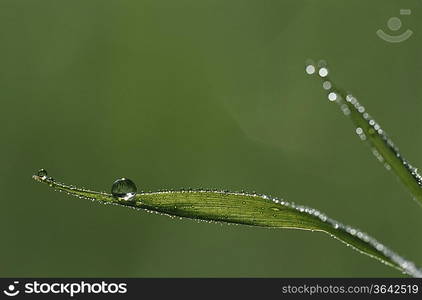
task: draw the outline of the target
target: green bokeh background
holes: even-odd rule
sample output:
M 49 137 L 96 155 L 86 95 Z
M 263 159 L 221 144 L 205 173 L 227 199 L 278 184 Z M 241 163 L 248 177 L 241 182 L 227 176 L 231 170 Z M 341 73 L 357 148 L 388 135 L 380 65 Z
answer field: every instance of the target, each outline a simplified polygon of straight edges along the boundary
M 402 276 L 398 272 L 352 250 L 323 234 L 290 230 L 277 230 L 203 223 L 174 219 L 119 207 L 105 206 L 53 192 L 32 180 L 30 175 L 43 166 L 56 180 L 107 192 L 115 178 L 124 176 L 133 179 L 141 190 L 176 189 L 187 187 L 256 191 L 317 208 L 334 218 L 368 232 L 407 258 L 422 265 L 422 211 L 392 174 L 386 171 L 354 133 L 353 127 L 334 104 L 327 102 L 320 81 L 309 79 L 303 70 L 306 59 L 327 59 L 336 82 L 354 93 L 396 142 L 406 157 L 417 166 L 422 164 L 421 112 L 422 108 L 421 60 L 422 1 L 350 0 L 250 0 L 34 1 L 0 0 L 1 177 L 0 226 L 0 276 L 62 276 L 211 277 Z M 408 28 L 414 31 L 413 37 L 403 43 L 391 44 L 381 40 L 374 33 L 380 28 L 389 33 L 386 22 L 393 15 L 404 21 L 400 33 Z M 412 16 L 399 16 L 401 8 L 412 8 Z

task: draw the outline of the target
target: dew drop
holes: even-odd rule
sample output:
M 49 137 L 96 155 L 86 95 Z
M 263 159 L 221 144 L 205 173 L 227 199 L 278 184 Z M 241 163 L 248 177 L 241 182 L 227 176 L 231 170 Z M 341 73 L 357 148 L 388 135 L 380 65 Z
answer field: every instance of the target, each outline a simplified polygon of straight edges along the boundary
M 362 128 L 361 127 L 357 127 L 355 131 L 358 136 L 359 136 L 361 140 L 366 140 L 366 136 Z
M 351 102 L 353 98 L 353 95 L 349 94 L 346 96 L 346 101 L 349 102 Z
M 307 65 L 305 70 L 307 74 L 311 75 L 315 73 L 316 69 L 315 71 L 315 66 L 311 65 Z
M 344 115 L 349 116 L 351 112 L 347 105 L 348 104 L 342 104 L 341 107 L 341 109 Z
M 373 147 L 372 152 L 374 155 L 380 162 L 384 162 L 384 159 L 382 155 L 374 148 Z
M 328 74 L 328 69 L 324 67 L 323 67 L 319 69 L 319 72 L 318 72 L 321 77 L 326 77 Z
M 46 178 L 48 174 L 46 170 L 45 169 L 41 169 L 37 172 L 37 176 L 43 178 L 41 179 L 45 179 Z
M 131 200 L 136 194 L 137 190 L 137 188 L 134 182 L 129 179 L 125 178 L 120 178 L 115 181 L 112 185 L 111 192 L 113 196 L 127 201 Z
M 327 90 L 331 89 L 332 85 L 330 81 L 324 81 L 323 83 L 323 87 L 326 91 Z
M 328 99 L 329 101 L 333 101 L 337 100 L 337 94 L 334 92 L 332 92 L 328 94 Z

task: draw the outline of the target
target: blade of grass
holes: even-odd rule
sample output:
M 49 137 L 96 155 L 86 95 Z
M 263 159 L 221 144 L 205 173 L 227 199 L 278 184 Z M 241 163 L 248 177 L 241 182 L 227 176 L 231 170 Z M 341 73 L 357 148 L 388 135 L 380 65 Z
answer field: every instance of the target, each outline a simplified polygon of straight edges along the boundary
M 345 115 L 349 117 L 355 126 L 356 132 L 362 140 L 366 141 L 372 149 L 372 152 L 378 160 L 384 164 L 385 168 L 394 172 L 399 179 L 410 192 L 416 202 L 422 206 L 422 178 L 417 169 L 410 164 L 402 155 L 399 150 L 381 127 L 352 94 L 348 93 L 334 85 L 328 74 L 328 69 L 323 65 L 318 71 L 313 65 L 315 72 L 308 72 L 313 74 L 317 73 L 322 80 L 323 84 L 328 83 L 329 88 L 326 88 L 328 94 L 335 93 L 336 99 L 332 98 L 331 101 L 337 103 Z
M 36 181 L 47 184 L 55 190 L 80 198 L 96 201 L 106 204 L 113 204 L 140 209 L 167 215 L 214 222 L 221 222 L 273 228 L 288 228 L 324 232 L 337 239 L 356 250 L 414 277 L 422 277 L 422 271 L 411 262 L 404 259 L 373 238 L 358 230 L 340 223 L 334 220 L 317 210 L 276 199 L 263 195 L 231 192 L 199 190 L 185 191 L 171 191 L 140 193 L 129 201 L 114 197 L 110 194 L 83 189 L 57 182 L 46 176 L 33 175 Z

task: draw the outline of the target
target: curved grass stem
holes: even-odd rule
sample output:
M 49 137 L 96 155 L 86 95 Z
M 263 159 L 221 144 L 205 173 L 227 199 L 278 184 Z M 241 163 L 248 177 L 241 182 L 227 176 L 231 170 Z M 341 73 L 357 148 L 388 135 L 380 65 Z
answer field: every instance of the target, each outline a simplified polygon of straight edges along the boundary
M 187 191 L 169 191 L 142 193 L 137 194 L 129 200 L 115 197 L 110 194 L 83 189 L 57 182 L 46 176 L 33 175 L 36 181 L 46 184 L 55 190 L 80 198 L 96 201 L 106 204 L 114 204 L 172 216 L 206 221 L 230 223 L 273 228 L 288 228 L 324 232 L 337 239 L 356 250 L 378 260 L 387 265 L 395 268 L 413 277 L 422 277 L 422 271 L 411 262 L 403 258 L 367 234 L 349 226 L 344 225 L 328 217 L 318 210 L 262 195 L 220 191 L 195 190 Z
M 338 104 L 345 115 L 351 118 L 357 133 L 361 139 L 367 142 L 376 158 L 383 164 L 385 168 L 394 172 L 399 179 L 408 190 L 419 205 L 422 205 L 422 177 L 419 173 L 417 168 L 413 167 L 403 156 L 393 142 L 381 127 L 367 111 L 365 107 L 351 94 L 335 86 L 329 75 L 328 68 L 324 65 L 317 70 L 313 65 L 313 73 L 307 69 L 308 74 L 316 74 L 323 82 L 323 86 L 327 91 L 329 100 Z

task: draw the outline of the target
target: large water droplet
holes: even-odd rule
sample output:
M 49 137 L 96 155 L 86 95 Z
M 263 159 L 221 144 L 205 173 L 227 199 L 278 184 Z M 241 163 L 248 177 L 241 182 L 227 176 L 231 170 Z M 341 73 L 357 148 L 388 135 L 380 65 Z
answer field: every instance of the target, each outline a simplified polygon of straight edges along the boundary
M 113 196 L 127 201 L 131 200 L 136 194 L 137 192 L 137 188 L 134 182 L 129 179 L 125 178 L 120 178 L 115 181 L 112 185 L 111 192 Z
M 46 178 L 48 174 L 46 170 L 45 169 L 41 169 L 37 172 L 37 176 L 43 178 L 41 179 L 45 179 Z

